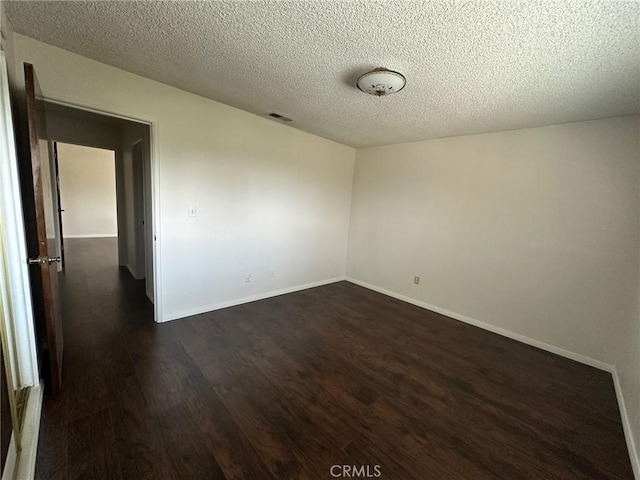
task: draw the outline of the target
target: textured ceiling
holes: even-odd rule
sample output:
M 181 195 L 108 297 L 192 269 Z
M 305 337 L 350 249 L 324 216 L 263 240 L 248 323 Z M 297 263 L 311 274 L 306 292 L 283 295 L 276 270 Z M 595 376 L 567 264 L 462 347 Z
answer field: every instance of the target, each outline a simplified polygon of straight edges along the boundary
M 502 1 L 486 2 L 261 1 L 239 2 L 6 2 L 7 13 L 15 31 L 108 64 L 261 115 L 274 111 L 293 119 L 291 126 L 349 145 L 360 147 L 640 113 L 640 3 L 613 1 Z M 361 93 L 354 85 L 359 74 L 379 66 L 397 70 L 407 76 L 407 87 L 396 95 L 378 98 Z

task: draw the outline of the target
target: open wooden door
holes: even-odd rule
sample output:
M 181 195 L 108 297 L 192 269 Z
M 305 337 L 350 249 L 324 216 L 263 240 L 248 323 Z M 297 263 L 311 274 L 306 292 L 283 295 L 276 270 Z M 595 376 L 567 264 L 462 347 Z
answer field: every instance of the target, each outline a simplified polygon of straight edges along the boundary
M 34 292 L 34 310 L 44 317 L 44 324 L 46 332 L 41 359 L 44 367 L 49 372 L 43 372 L 50 382 L 52 394 L 59 392 L 61 387 L 63 341 L 60 302 L 58 288 L 58 275 L 56 263 L 62 261 L 57 254 L 56 230 L 54 221 L 55 215 L 53 197 L 56 186 L 55 177 L 49 157 L 44 110 L 44 101 L 36 77 L 33 65 L 24 63 L 25 81 L 26 111 L 29 142 L 29 152 L 33 185 L 33 205 L 35 212 L 35 225 L 27 226 L 27 237 L 37 237 L 37 242 L 32 238 L 27 238 L 30 268 L 31 284 L 42 283 L 42 292 Z

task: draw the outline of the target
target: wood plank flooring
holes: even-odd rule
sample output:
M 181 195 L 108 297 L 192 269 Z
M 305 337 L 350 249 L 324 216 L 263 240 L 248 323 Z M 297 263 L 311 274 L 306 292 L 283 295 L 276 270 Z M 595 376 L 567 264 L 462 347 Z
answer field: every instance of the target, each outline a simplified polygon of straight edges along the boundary
M 61 279 L 65 334 L 63 394 L 45 397 L 36 469 L 38 479 L 298 479 L 367 478 L 363 475 L 332 477 L 332 465 L 369 467 L 369 478 L 396 479 L 633 479 L 611 375 L 344 282 L 156 325 L 142 284 L 116 265 L 116 239 L 67 239 L 67 270 Z

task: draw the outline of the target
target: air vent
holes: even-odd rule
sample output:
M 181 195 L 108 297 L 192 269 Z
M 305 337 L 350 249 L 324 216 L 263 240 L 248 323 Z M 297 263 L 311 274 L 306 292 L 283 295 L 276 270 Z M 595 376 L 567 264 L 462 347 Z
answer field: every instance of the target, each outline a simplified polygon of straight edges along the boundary
M 276 119 L 286 122 L 290 122 L 293 120 L 276 113 L 269 113 L 268 115 Z

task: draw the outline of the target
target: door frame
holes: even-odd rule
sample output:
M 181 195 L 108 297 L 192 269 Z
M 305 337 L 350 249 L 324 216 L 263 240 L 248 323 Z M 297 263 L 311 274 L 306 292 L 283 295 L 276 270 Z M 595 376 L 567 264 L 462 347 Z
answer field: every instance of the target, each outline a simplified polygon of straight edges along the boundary
M 159 127 L 158 122 L 153 120 L 133 117 L 125 113 L 111 110 L 110 107 L 94 106 L 87 106 L 64 99 L 57 98 L 44 92 L 46 102 L 89 112 L 144 124 L 149 126 L 150 142 L 149 140 L 150 152 L 149 162 L 151 173 L 151 206 L 152 212 L 151 219 L 153 240 L 152 244 L 153 282 L 153 291 L 154 321 L 158 323 L 163 322 L 162 312 L 161 279 L 161 247 L 160 224 L 160 171 L 158 157 L 159 145 L 158 147 Z

